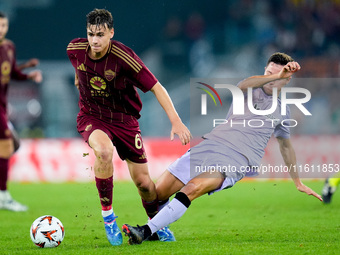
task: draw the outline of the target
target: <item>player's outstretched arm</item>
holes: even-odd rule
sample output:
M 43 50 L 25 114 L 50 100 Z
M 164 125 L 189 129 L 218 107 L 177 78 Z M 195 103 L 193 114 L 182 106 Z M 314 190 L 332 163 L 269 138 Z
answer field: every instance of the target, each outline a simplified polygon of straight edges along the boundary
M 278 80 L 282 80 L 286 79 L 287 81 L 282 85 L 285 85 L 290 79 L 293 74 L 301 69 L 300 65 L 296 62 L 290 62 L 285 65 L 279 73 L 253 76 L 250 77 L 245 79 L 238 84 L 238 86 L 242 91 L 246 91 L 249 88 L 257 88 L 261 87 L 270 82 Z
M 153 87 L 151 90 L 166 113 L 172 125 L 171 133 L 170 137 L 172 141 L 174 139 L 174 135 L 177 134 L 179 137 L 183 145 L 188 144 L 191 138 L 192 137 L 190 132 L 187 127 L 183 124 L 177 112 L 176 111 L 171 99 L 166 90 L 158 81 Z
M 303 192 L 309 195 L 311 195 L 322 201 L 322 197 L 310 188 L 302 183 L 299 177 L 296 166 L 296 155 L 294 150 L 290 141 L 290 139 L 286 139 L 279 137 L 277 139 L 279 143 L 281 153 L 285 163 L 289 170 L 290 175 L 297 189 L 301 192 Z
M 21 70 L 26 69 L 24 68 L 34 67 L 38 65 L 39 64 L 39 60 L 37 58 L 33 58 L 31 59 L 26 62 L 22 64 L 18 65 L 18 69 Z

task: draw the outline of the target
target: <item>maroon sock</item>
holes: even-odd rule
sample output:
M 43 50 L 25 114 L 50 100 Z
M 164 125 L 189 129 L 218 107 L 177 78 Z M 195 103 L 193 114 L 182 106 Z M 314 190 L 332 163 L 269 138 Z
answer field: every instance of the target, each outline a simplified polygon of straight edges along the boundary
M 9 170 L 9 159 L 0 158 L 0 190 L 7 190 L 8 170 Z
M 154 200 L 149 202 L 142 199 L 142 203 L 149 218 L 153 218 L 158 212 L 159 208 L 159 203 L 157 198 Z
M 95 177 L 96 184 L 98 191 L 100 199 L 101 204 L 102 206 L 102 210 L 108 210 L 112 209 L 112 205 L 113 187 L 113 176 L 110 177 L 106 179 L 102 179 Z

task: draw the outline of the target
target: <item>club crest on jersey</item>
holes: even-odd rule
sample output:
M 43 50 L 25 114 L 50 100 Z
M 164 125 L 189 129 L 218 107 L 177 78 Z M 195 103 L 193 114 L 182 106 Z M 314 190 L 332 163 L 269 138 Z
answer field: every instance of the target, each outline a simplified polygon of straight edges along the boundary
M 104 74 L 106 79 L 109 81 L 113 80 L 113 79 L 116 75 L 116 73 L 110 69 L 108 70 L 106 70 Z
M 93 88 L 97 90 L 105 90 L 106 86 L 106 82 L 100 77 L 96 76 L 92 78 L 91 77 L 90 83 Z
M 9 62 L 10 61 L 4 61 L 1 66 L 1 74 L 4 75 L 9 75 L 11 71 L 11 66 Z

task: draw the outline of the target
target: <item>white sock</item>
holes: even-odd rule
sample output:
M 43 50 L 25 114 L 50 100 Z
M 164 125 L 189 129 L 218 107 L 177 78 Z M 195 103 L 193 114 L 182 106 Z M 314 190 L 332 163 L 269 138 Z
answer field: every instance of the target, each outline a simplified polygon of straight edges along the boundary
M 10 200 L 12 199 L 10 193 L 9 194 L 8 190 L 1 190 L 0 193 L 0 200 L 5 201 Z
M 157 213 L 157 215 L 150 220 L 149 221 L 147 225 L 149 226 L 152 232 L 152 234 L 156 232 L 158 230 L 178 220 L 184 214 L 187 209 L 185 205 L 175 198 L 170 202 L 164 208 Z
M 109 209 L 111 210 L 105 210 L 107 211 L 102 210 L 102 216 L 105 217 L 106 217 L 112 214 L 113 213 L 113 209 Z
M 159 204 L 158 214 L 159 212 L 160 211 L 171 202 L 170 201 L 169 198 L 164 204 L 160 205 Z M 152 218 L 148 218 L 148 223 L 151 219 Z

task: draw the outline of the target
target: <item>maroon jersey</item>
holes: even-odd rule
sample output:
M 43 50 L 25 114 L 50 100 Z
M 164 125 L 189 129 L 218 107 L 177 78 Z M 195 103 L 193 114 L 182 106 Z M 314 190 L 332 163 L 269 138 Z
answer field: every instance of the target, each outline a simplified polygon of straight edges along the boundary
M 149 91 L 157 82 L 157 80 L 140 59 L 132 50 L 120 42 L 111 40 L 107 54 L 100 59 L 96 60 L 91 59 L 88 54 L 89 48 L 88 40 L 83 38 L 79 38 L 71 41 L 67 48 L 67 54 L 75 70 L 79 80 L 79 100 L 80 114 L 89 114 L 106 121 L 112 122 L 118 120 L 122 120 L 125 115 L 133 116 L 139 118 L 142 104 L 136 88 L 138 88 L 145 92 Z
M 15 46 L 10 40 L 4 39 L 0 44 L 0 110 L 2 114 L 6 114 L 7 104 L 7 97 L 8 85 L 11 79 L 21 80 L 25 80 L 29 77 L 20 71 L 16 65 L 16 61 Z

